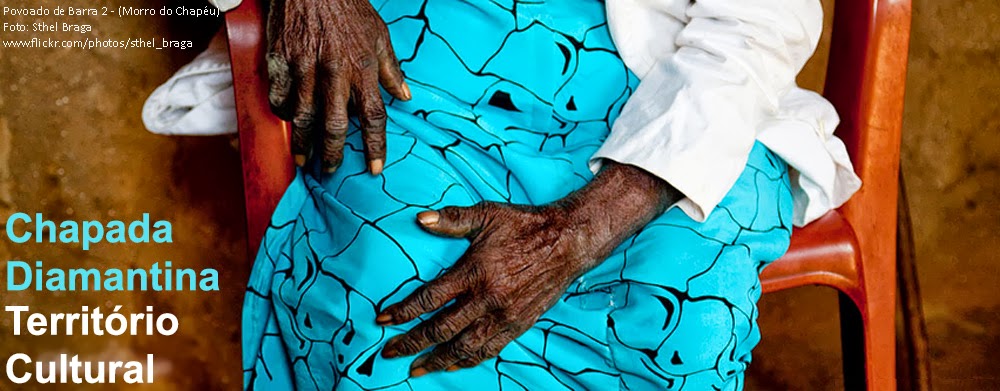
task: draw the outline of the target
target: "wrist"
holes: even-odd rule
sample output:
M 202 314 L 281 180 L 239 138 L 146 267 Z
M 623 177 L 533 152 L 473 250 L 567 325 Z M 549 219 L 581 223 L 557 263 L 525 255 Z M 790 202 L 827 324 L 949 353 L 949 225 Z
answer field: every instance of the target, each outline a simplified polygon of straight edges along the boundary
M 684 196 L 665 181 L 635 166 L 621 164 L 609 161 L 588 185 L 573 193 L 556 204 L 580 239 L 582 248 L 588 255 L 602 261 L 619 244 L 661 214 Z

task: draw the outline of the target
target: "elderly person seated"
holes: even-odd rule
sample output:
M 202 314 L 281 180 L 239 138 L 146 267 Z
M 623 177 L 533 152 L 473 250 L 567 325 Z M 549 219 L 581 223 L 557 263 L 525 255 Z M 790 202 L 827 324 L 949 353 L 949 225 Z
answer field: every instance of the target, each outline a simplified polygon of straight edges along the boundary
M 293 125 L 293 153 L 300 169 L 277 208 L 254 265 L 244 309 L 243 340 L 246 389 L 419 389 L 632 389 L 739 390 L 760 334 L 756 324 L 761 270 L 787 250 L 793 224 L 802 225 L 844 202 L 859 186 L 841 142 L 831 135 L 838 119 L 827 101 L 795 85 L 795 77 L 815 48 L 821 31 L 822 11 L 818 0 L 464 0 L 273 0 L 268 15 L 270 98 L 275 112 Z

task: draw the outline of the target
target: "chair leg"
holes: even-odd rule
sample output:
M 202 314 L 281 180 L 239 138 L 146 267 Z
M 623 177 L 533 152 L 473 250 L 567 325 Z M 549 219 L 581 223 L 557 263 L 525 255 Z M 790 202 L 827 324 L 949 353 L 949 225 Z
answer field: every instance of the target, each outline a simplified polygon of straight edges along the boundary
M 843 366 L 845 389 L 849 391 L 867 390 L 872 391 L 890 391 L 896 389 L 895 346 L 895 295 L 871 291 L 873 287 L 868 290 L 861 300 L 855 301 L 842 292 L 839 297 L 842 341 Z M 894 282 L 882 287 L 875 287 L 875 289 L 889 288 L 889 293 L 894 293 Z
M 839 306 L 844 384 L 845 390 L 850 391 L 864 390 L 866 386 L 866 368 L 864 322 L 860 310 L 849 296 L 843 293 L 839 293 Z
M 895 319 L 895 293 L 896 285 L 894 279 L 878 285 L 872 284 L 868 286 L 865 299 L 865 307 L 861 311 L 864 320 L 865 342 L 865 362 L 867 389 L 881 391 L 896 390 L 896 371 L 895 360 L 896 356 Z

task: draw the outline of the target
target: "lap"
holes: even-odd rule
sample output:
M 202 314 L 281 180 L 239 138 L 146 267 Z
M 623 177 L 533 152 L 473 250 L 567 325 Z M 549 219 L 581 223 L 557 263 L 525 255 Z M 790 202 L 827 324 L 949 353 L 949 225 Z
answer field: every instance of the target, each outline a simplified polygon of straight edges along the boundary
M 522 175 L 514 180 L 502 161 L 476 147 L 464 150 L 445 139 L 436 142 L 390 126 L 388 162 L 382 177 L 365 174 L 360 149 L 349 147 L 345 162 L 337 174 L 318 181 L 300 173 L 277 211 L 254 269 L 244 322 L 245 338 L 258 339 L 245 344 L 245 363 L 250 373 L 258 373 L 263 350 L 287 364 L 300 388 L 370 388 L 396 385 L 419 388 L 455 387 L 474 378 L 497 386 L 519 384 L 530 389 L 569 388 L 607 388 L 621 383 L 630 388 L 666 388 L 686 383 L 721 387 L 732 383 L 749 361 L 749 350 L 757 343 L 756 301 L 760 293 L 757 271 L 784 251 L 789 234 L 791 207 L 784 164 L 758 145 L 746 171 L 717 210 L 703 223 L 694 222 L 677 209 L 667 212 L 624 243 L 602 265 L 581 277 L 539 323 L 502 352 L 499 359 L 466 371 L 407 379 L 410 359 L 383 360 L 378 353 L 385 341 L 417 323 L 385 328 L 376 326 L 373 318 L 382 308 L 399 300 L 449 267 L 467 248 L 466 240 L 435 237 L 419 229 L 413 218 L 421 210 L 493 200 L 527 203 L 569 192 L 583 182 L 578 175 L 553 173 L 560 180 L 546 181 Z M 279 332 L 286 351 L 278 352 L 266 343 L 265 316 Z M 360 146 L 356 133 L 347 142 Z

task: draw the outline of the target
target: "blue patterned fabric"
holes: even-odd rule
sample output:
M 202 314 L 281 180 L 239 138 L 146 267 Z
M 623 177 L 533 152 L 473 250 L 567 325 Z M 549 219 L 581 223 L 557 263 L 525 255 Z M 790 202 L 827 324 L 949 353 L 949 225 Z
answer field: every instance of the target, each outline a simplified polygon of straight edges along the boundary
M 587 389 L 738 390 L 758 337 L 756 303 L 760 295 L 759 270 L 785 252 L 790 238 L 792 203 L 786 164 L 759 144 L 753 148 L 747 167 L 732 190 L 704 224 L 693 221 L 677 208 L 668 211 L 625 242 L 600 266 L 580 277 L 535 326 L 504 349 L 498 357 L 474 368 L 408 379 L 411 358 L 384 359 L 378 354 L 386 341 L 418 324 L 384 327 L 375 324 L 376 313 L 442 273 L 467 249 L 467 240 L 436 237 L 421 230 L 415 222 L 416 212 L 452 205 L 467 206 L 484 200 L 537 205 L 553 201 L 586 184 L 592 177 L 586 162 L 607 136 L 611 124 L 638 81 L 619 59 L 607 30 L 602 0 L 471 1 L 449 0 L 373 0 L 389 29 L 414 99 L 408 102 L 388 100 L 388 155 L 383 175 L 375 177 L 365 172 L 363 145 L 355 123 L 348 137 L 344 164 L 331 176 L 300 169 L 278 207 L 255 262 L 243 311 L 243 359 L 246 390 L 436 390 L 440 389 L 529 390 Z

